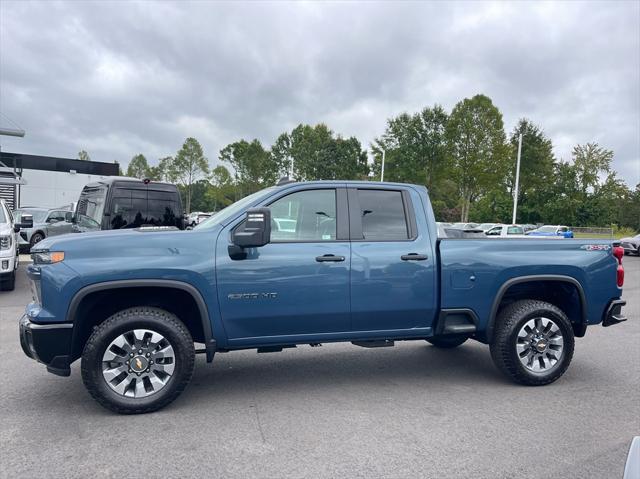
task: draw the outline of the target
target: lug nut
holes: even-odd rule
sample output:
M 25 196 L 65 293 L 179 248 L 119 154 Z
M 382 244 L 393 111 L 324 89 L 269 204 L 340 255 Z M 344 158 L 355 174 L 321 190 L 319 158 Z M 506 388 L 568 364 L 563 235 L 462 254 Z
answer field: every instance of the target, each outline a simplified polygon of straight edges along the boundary
M 133 357 L 135 355 L 132 353 L 130 353 L 130 357 Z
M 142 350 L 141 348 L 138 352 L 138 354 L 142 354 Z
M 149 357 L 150 355 L 150 353 L 148 353 L 147 352 L 146 357 Z
M 141 373 L 137 373 L 137 376 L 140 376 Z

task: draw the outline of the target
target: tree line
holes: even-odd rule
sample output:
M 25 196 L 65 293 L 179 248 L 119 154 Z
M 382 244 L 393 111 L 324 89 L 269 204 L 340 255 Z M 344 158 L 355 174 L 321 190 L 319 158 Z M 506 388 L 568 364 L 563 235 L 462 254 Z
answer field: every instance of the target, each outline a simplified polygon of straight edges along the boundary
M 369 145 L 374 162 L 369 164 L 367 151 L 356 137 L 344 138 L 325 125 L 301 125 L 278 136 L 272 145 L 265 146 L 258 140 L 239 139 L 221 149 L 218 156 L 220 164 L 211 169 L 198 140 L 189 137 L 174 157 L 161 158 L 153 167 L 141 153 L 133 157 L 126 171 L 127 176 L 169 181 L 179 184 L 187 211 L 216 211 L 245 196 L 265 187 L 274 185 L 281 176 L 289 176 L 298 181 L 343 179 L 348 180 L 380 180 L 383 154 L 385 159 L 384 180 L 421 184 L 428 187 L 437 219 L 441 221 L 510 222 L 512 214 L 518 137 L 522 135 L 522 142 L 517 221 L 521 223 L 567 224 L 573 226 L 619 226 L 640 230 L 640 184 L 631 190 L 612 168 L 613 152 L 593 142 L 573 147 L 571 161 L 564 161 L 554 156 L 552 143 L 540 126 L 525 118 L 521 119 L 510 134 L 506 135 L 501 112 L 486 95 L 462 99 L 449 113 L 440 105 L 427 107 L 418 112 L 401 114 L 387 120 L 385 131 Z

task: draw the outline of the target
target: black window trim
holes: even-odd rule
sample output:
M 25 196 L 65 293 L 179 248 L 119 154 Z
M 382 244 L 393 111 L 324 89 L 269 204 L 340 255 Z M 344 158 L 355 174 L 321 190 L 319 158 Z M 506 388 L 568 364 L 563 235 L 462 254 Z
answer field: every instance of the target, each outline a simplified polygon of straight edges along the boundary
M 285 190 L 282 195 L 271 198 L 263 206 L 268 207 L 277 201 L 290 195 L 301 192 L 323 190 L 334 190 L 336 202 L 336 238 L 331 240 L 299 240 L 295 239 L 289 240 L 270 240 L 269 244 L 314 243 L 334 243 L 338 242 L 343 243 L 349 241 L 349 220 L 347 194 L 347 189 L 343 186 L 319 186 L 310 188 L 302 188 L 293 190 Z M 245 223 L 245 216 L 242 215 L 240 221 L 230 229 L 230 238 L 234 231 Z
M 357 187 L 351 187 L 347 188 L 349 208 L 350 228 L 351 232 L 350 241 L 355 242 L 414 242 L 417 238 L 417 225 L 415 215 L 415 210 L 408 190 L 397 188 L 361 187 Z M 405 223 L 409 237 L 405 239 L 364 239 L 363 232 L 361 214 L 361 208 L 358 196 L 358 190 L 385 191 L 400 192 L 403 204 L 403 208 L 405 217 Z

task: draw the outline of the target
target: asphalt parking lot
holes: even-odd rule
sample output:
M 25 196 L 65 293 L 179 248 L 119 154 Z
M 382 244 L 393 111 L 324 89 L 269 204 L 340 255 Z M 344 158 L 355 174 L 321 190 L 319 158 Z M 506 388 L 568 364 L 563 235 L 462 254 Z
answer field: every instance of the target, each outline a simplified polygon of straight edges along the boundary
M 302 347 L 280 353 L 258 355 L 253 351 L 219 354 L 209 366 L 200 355 L 192 384 L 176 402 L 158 413 L 139 416 L 117 416 L 99 407 L 84 389 L 76 363 L 69 378 L 56 377 L 23 355 L 19 344 L 17 320 L 30 296 L 22 264 L 14 292 L 0 292 L 0 476 L 5 477 L 314 477 L 340 477 L 503 478 L 520 477 L 621 478 L 631 437 L 640 434 L 640 258 L 625 257 L 626 323 L 609 328 L 593 327 L 577 343 L 572 365 L 560 381 L 546 387 L 530 388 L 511 384 L 493 367 L 487 347 L 470 341 L 456 350 L 439 350 L 422 342 L 399 343 L 395 348 L 362 349 L 348 344 L 325 345 L 320 348 Z

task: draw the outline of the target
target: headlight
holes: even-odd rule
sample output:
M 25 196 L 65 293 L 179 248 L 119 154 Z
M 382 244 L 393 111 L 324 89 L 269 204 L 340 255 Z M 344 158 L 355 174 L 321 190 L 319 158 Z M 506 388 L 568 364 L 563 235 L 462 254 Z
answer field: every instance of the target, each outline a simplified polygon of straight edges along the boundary
M 65 256 L 63 252 L 53 252 L 45 251 L 43 252 L 37 252 L 31 255 L 34 263 L 35 264 L 48 264 L 57 263 L 63 261 Z
M 12 237 L 10 236 L 0 236 L 0 250 L 7 250 L 11 248 L 12 244 Z

